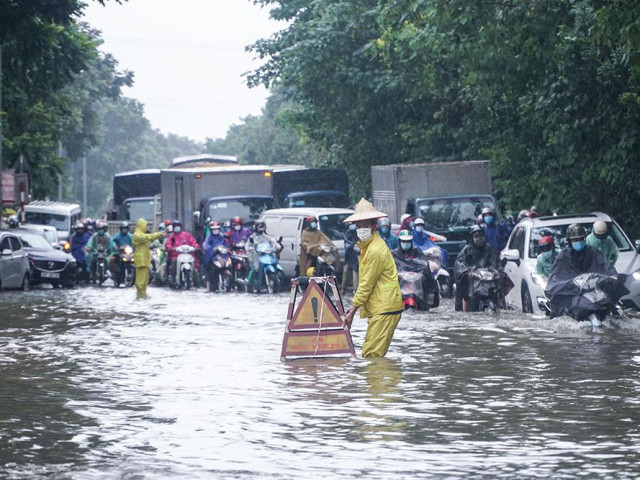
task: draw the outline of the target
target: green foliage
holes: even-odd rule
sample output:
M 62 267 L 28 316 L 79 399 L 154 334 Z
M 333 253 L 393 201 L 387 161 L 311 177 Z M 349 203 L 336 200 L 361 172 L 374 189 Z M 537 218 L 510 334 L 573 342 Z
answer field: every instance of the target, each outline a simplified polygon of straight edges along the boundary
M 286 29 L 250 47 L 265 62 L 249 79 L 250 83 L 278 87 L 296 115 L 289 115 L 288 127 L 346 165 L 357 194 L 368 194 L 370 165 L 391 163 L 481 158 L 491 159 L 496 192 L 503 206 L 516 211 L 535 203 L 540 210 L 580 211 L 604 210 L 620 220 L 634 235 L 640 235 L 640 221 L 634 211 L 640 200 L 640 164 L 638 142 L 640 106 L 640 25 L 636 2 L 599 0 L 496 2 L 457 0 L 397 0 L 393 2 L 332 0 L 254 0 L 258 4 L 271 7 L 273 17 L 289 21 Z

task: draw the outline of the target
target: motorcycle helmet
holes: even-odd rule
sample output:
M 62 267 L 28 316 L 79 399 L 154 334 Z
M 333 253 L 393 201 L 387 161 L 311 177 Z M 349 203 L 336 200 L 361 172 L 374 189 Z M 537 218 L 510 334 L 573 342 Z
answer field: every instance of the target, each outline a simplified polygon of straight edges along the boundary
M 409 250 L 412 246 L 413 242 L 413 233 L 409 230 L 403 230 L 399 232 L 398 239 L 401 250 L 405 251 Z
M 8 220 L 8 226 L 11 228 L 17 228 L 19 225 L 18 217 L 15 215 L 11 215 Z
M 127 233 L 129 229 L 129 226 L 127 222 L 125 221 L 121 222 L 121 223 L 119 227 L 120 231 L 124 233 Z
M 237 224 L 242 225 L 243 223 L 242 218 L 238 216 L 236 216 L 231 219 L 231 225 L 235 225 Z
M 604 221 L 598 220 L 593 225 L 593 231 L 595 235 L 600 236 L 604 236 L 607 232 L 607 225 Z
M 415 219 L 414 224 L 416 226 L 420 225 L 424 226 L 425 224 L 425 222 L 423 218 L 419 217 Z
M 576 241 L 580 241 L 585 239 L 586 235 L 586 230 L 582 225 L 574 223 L 568 226 L 566 233 L 566 237 L 569 242 Z
M 494 213 L 492 208 L 490 207 L 484 207 L 481 212 L 482 216 L 486 215 L 487 214 L 493 215 Z
M 540 251 L 544 252 L 552 250 L 554 247 L 554 241 L 553 237 L 552 237 L 548 235 L 541 237 L 538 241 L 538 246 L 540 250 Z
M 209 223 L 209 228 L 211 233 L 215 235 L 219 234 L 220 232 L 221 227 L 219 223 L 214 221 L 213 221 Z
M 382 217 L 378 222 L 379 227 L 388 226 L 390 227 L 391 223 L 388 217 Z
M 262 221 L 257 221 L 259 222 L 255 222 L 253 226 L 254 231 L 258 233 L 266 233 L 266 223 Z
M 318 221 L 316 217 L 312 215 L 311 215 L 307 217 L 306 216 L 305 222 L 308 228 L 317 229 L 318 227 Z

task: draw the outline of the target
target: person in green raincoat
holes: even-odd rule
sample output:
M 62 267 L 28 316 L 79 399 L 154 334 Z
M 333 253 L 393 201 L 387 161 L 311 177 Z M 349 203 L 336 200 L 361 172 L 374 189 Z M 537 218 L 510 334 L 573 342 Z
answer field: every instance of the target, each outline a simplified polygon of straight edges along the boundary
M 555 242 L 552 236 L 542 236 L 538 241 L 538 248 L 540 252 L 537 257 L 536 266 L 536 273 L 545 277 L 548 278 L 550 273 L 551 268 L 560 251 L 555 249 Z
M 151 257 L 149 243 L 161 238 L 167 235 L 161 232 L 151 234 L 147 233 L 147 222 L 144 218 L 139 218 L 136 227 L 132 240 L 134 251 L 133 256 L 136 269 L 135 283 L 137 291 L 137 298 L 141 299 L 146 298 L 146 291 L 149 280 L 149 269 L 151 262 Z
M 403 308 L 401 295 L 395 261 L 387 245 L 377 232 L 377 219 L 387 215 L 375 210 L 374 206 L 364 198 L 356 205 L 354 214 L 344 220 L 345 223 L 354 222 L 357 228 L 356 232 L 359 239 L 358 245 L 361 251 L 359 267 L 359 282 L 358 289 L 353 299 L 353 304 L 347 311 L 344 318 L 348 328 L 352 324 L 356 311 L 361 307 L 361 317 L 368 318 L 368 327 L 362 349 L 362 357 L 385 357 L 400 319 Z
M 619 250 L 615 242 L 608 233 L 607 224 L 603 221 L 599 220 L 594 223 L 592 232 L 586 237 L 586 244 L 596 248 L 601 251 L 607 261 L 614 267 L 619 255 Z

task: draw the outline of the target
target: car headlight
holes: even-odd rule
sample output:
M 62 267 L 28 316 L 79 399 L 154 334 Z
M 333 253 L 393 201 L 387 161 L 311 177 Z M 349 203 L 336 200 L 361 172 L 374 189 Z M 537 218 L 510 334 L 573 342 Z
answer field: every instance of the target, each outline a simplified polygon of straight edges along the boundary
M 637 271 L 632 274 L 632 275 L 635 280 L 640 281 L 640 271 Z
M 535 273 L 531 273 L 531 276 L 533 283 L 539 286 L 544 289 L 545 287 L 546 289 L 547 282 L 547 278 L 539 274 L 534 272 Z

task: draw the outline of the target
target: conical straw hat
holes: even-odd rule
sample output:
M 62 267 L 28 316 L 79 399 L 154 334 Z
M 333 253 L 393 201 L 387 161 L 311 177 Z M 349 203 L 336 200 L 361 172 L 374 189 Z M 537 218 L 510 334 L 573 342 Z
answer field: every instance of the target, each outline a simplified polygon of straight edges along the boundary
M 353 222 L 370 219 L 375 219 L 388 216 L 386 214 L 376 210 L 372 203 L 363 198 L 356 204 L 354 214 L 346 218 L 343 222 L 345 223 L 349 222 Z

